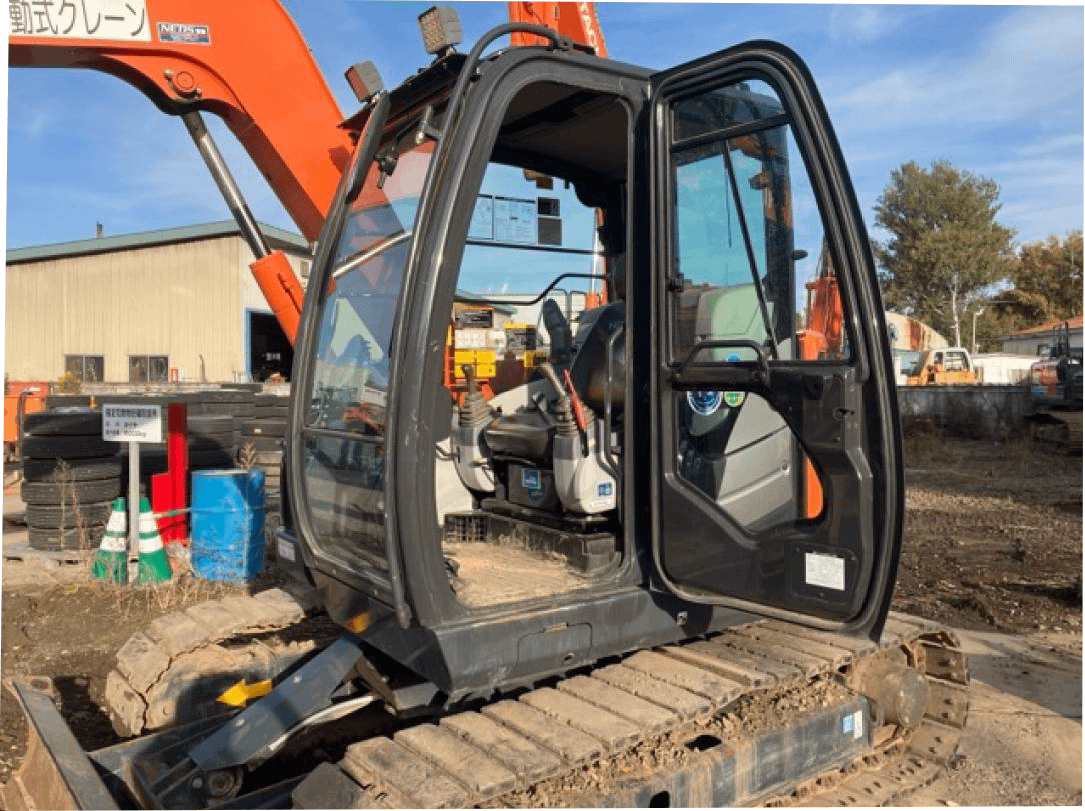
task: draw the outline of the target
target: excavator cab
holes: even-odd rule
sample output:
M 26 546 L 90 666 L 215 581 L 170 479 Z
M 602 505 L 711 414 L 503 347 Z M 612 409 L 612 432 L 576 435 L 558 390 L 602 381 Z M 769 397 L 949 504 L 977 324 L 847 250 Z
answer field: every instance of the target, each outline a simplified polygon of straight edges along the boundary
M 923 720 L 934 706 L 939 724 L 963 725 L 964 661 L 942 631 L 886 617 L 900 549 L 903 510 L 901 442 L 888 339 L 868 242 L 843 160 L 812 80 L 795 54 L 771 42 L 750 42 L 660 73 L 604 59 L 539 25 L 515 23 L 492 30 L 466 55 L 438 43 L 434 63 L 389 92 L 360 81 L 363 109 L 344 124 L 355 145 L 322 226 L 298 330 L 284 467 L 283 522 L 275 537 L 278 565 L 308 587 L 343 632 L 336 641 L 275 673 L 271 691 L 227 717 L 201 717 L 89 755 L 81 752 L 41 687 L 15 686 L 72 807 L 469 807 L 632 747 L 678 740 L 682 768 L 579 801 L 583 805 L 731 805 L 787 791 L 822 772 L 918 741 L 905 767 L 922 772 L 932 752 L 951 759 L 956 737 Z M 723 744 L 724 732 L 682 736 L 762 687 L 803 691 L 818 683 L 847 693 L 759 738 Z M 805 351 L 804 292 L 831 266 L 841 332 L 831 352 Z M 353 737 L 352 713 L 381 704 L 398 724 L 394 738 Z M 200 687 L 186 675 L 155 675 L 181 697 L 148 699 L 178 712 Z M 508 34 L 537 36 L 543 44 L 489 51 Z
M 287 467 L 291 524 L 278 534 L 279 560 L 317 586 L 331 615 L 414 689 L 412 697 L 448 707 L 628 651 L 728 626 L 753 613 L 876 638 L 886 615 L 900 542 L 901 456 L 891 363 L 867 241 L 842 161 L 811 79 L 795 55 L 774 43 L 753 42 L 659 74 L 599 59 L 551 33 L 549 46 L 508 49 L 482 56 L 500 28 L 467 56 L 450 51 L 391 93 L 378 92 L 352 121 L 358 144 L 323 231 L 300 327 Z M 801 298 L 829 253 L 844 311 L 842 348 L 829 359 L 803 358 Z M 449 388 L 450 332 L 464 301 L 486 302 L 488 318 L 538 323 L 539 347 L 528 364 L 505 349 L 499 325 L 457 331 L 455 350 L 475 339 L 460 391 Z M 499 386 L 488 359 L 501 355 L 519 369 Z

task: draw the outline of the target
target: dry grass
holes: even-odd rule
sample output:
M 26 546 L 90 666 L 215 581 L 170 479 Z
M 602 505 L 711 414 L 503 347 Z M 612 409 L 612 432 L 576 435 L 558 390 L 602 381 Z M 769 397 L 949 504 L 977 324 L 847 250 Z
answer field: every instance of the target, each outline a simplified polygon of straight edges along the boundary
M 167 581 L 125 588 L 121 610 L 125 611 L 142 612 L 152 608 L 164 612 L 182 608 L 199 603 L 230 596 L 249 594 L 247 585 L 237 583 L 207 580 L 195 577 L 190 574 L 180 574 Z
M 253 443 L 245 443 L 240 448 L 237 455 L 237 461 L 240 466 L 247 469 L 251 468 L 256 465 L 257 452 Z
M 903 444 L 905 468 L 914 471 L 955 471 L 958 476 L 989 476 L 993 467 L 1003 474 L 1008 473 L 1025 479 L 1045 471 L 1059 460 L 1053 460 L 1049 450 L 1034 443 L 1026 429 L 1002 441 L 980 441 L 965 439 L 946 432 L 936 427 L 918 428 L 913 426 L 905 431 Z M 978 457 L 977 448 L 983 449 Z
M 223 598 L 229 596 L 250 594 L 252 590 L 248 584 L 204 579 L 195 576 L 174 563 L 177 558 L 171 557 L 171 564 L 174 568 L 174 574 L 169 580 L 143 584 L 121 583 L 111 580 L 99 580 L 89 579 L 88 587 L 109 593 L 118 617 L 143 616 L 150 611 L 167 612 L 181 609 L 199 603 Z
M 92 547 L 84 514 L 75 487 L 75 479 L 70 467 L 65 460 L 59 459 L 54 474 L 54 478 L 61 488 L 61 498 L 58 506 L 61 512 L 60 528 L 58 530 L 60 549 L 67 549 L 67 518 L 70 513 L 74 517 L 75 541 L 74 549 L 83 552 L 88 552 Z
M 252 593 L 251 585 L 242 582 L 206 579 L 196 576 L 192 571 L 189 547 L 173 542 L 163 545 L 169 559 L 172 576 L 167 580 L 137 584 L 133 582 L 136 570 L 135 562 L 129 557 L 127 582 L 120 583 L 111 579 L 96 579 L 89 576 L 95 559 L 95 555 L 89 555 L 86 564 L 90 587 L 109 591 L 119 616 L 141 615 L 150 610 L 165 612 L 224 597 Z M 222 555 L 226 563 L 228 553 L 224 551 Z

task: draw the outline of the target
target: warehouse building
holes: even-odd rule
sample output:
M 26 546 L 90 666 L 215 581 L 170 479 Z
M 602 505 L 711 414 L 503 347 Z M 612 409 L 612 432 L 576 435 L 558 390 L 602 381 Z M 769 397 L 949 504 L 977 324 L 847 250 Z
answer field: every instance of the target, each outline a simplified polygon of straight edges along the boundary
M 1068 333 L 1069 342 L 1071 349 L 1080 352 L 1083 345 L 1083 316 L 1077 316 L 1064 321 L 1054 321 L 1042 325 L 1021 330 L 1001 337 L 1002 351 L 1046 357 L 1061 342 L 1065 341 Z
M 91 383 L 230 382 L 266 379 L 274 374 L 289 377 L 292 350 L 248 268 L 254 257 L 233 221 L 9 250 L 6 259 L 5 376 L 10 380 L 58 381 L 67 378 Z M 311 248 L 302 237 L 270 226 L 262 227 L 271 248 L 283 250 L 303 285 L 310 269 Z

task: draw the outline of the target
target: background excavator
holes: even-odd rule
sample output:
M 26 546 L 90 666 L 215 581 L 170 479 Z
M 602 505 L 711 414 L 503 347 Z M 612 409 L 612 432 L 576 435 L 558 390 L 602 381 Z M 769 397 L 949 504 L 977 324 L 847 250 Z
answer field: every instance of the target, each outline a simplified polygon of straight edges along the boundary
M 1058 339 L 1047 357 L 1031 365 L 1029 376 L 1031 407 L 1026 417 L 1031 426 L 1032 436 L 1037 440 L 1052 443 L 1071 453 L 1080 453 L 1082 449 L 1082 381 L 1083 375 L 1082 350 L 1071 348 L 1069 322 L 1064 322 L 1060 329 Z
M 201 45 L 225 45 L 241 76 L 251 71 L 242 36 L 228 34 L 236 7 L 146 1 L 141 44 L 12 37 L 12 64 L 91 65 L 123 77 L 187 123 L 252 244 L 259 233 L 196 117 L 200 109 L 222 113 L 317 248 L 299 319 L 284 474 L 284 522 L 274 541 L 287 586 L 169 614 L 128 641 L 105 690 L 115 727 L 132 740 L 87 754 L 79 749 L 40 678 L 12 682 L 33 733 L 26 760 L 3 794 L 7 807 L 196 808 L 530 805 L 704 805 L 886 802 L 931 779 L 953 759 L 968 707 L 966 662 L 950 632 L 888 611 L 901 542 L 903 499 L 901 443 L 886 329 L 867 239 L 839 149 L 809 72 L 790 50 L 753 41 L 659 73 L 599 57 L 601 34 L 564 28 L 593 20 L 590 4 L 510 4 L 511 17 L 463 55 L 454 12 L 436 7 L 419 19 L 431 63 L 390 91 L 367 66 L 347 72 L 363 108 L 342 123 L 292 22 L 268 2 L 283 73 L 324 99 L 308 113 L 291 93 L 296 151 L 279 109 L 261 111 Z M 552 313 L 552 336 L 573 335 L 528 381 L 489 397 L 465 369 L 466 395 L 454 402 L 445 385 L 447 331 L 458 297 L 500 268 L 527 271 L 542 296 L 578 278 L 606 289 L 568 324 Z M 809 353 L 798 312 L 809 252 L 820 246 L 844 315 L 833 353 Z M 571 249 L 541 244 L 532 214 L 589 221 L 602 273 L 566 270 Z M 277 649 L 272 635 L 302 628 L 313 611 L 332 619 L 339 635 Z M 262 63 L 253 98 L 280 95 Z

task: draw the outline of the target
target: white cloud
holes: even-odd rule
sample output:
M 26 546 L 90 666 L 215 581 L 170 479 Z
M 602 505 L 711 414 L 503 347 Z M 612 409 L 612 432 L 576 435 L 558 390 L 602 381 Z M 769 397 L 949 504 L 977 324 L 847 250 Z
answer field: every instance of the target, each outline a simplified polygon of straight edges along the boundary
M 852 59 L 829 63 L 828 79 L 820 82 L 869 223 L 873 230 L 873 204 L 886 185 L 891 171 L 910 159 L 924 166 L 937 159 L 947 159 L 957 167 L 997 181 L 1001 189 L 999 221 L 1016 230 L 1018 241 L 1033 241 L 1081 227 L 1083 194 L 1083 50 L 1083 16 L 1081 7 L 1022 7 L 1002 10 L 985 9 L 973 27 L 949 24 L 953 14 L 925 21 L 945 24 L 944 47 L 909 48 L 905 41 L 876 60 L 860 48 Z M 872 74 L 870 64 L 891 64 L 887 70 Z
M 839 43 L 870 42 L 879 40 L 898 27 L 901 18 L 899 11 L 891 7 L 847 4 L 833 5 L 829 15 L 828 28 L 831 39 Z
M 972 127 L 1005 123 L 1049 112 L 1061 101 L 1080 109 L 1082 97 L 1082 16 L 1080 8 L 1023 8 L 1008 15 L 992 29 L 985 41 L 977 43 L 960 42 L 959 46 L 877 76 L 832 97 L 832 106 L 848 118 L 866 120 L 866 128 L 888 131 L 922 122 L 927 126 Z
M 46 133 L 55 128 L 56 112 L 52 105 L 47 103 L 40 103 L 29 109 L 21 109 L 17 115 L 9 118 L 9 127 L 15 136 L 28 140 L 36 140 Z

